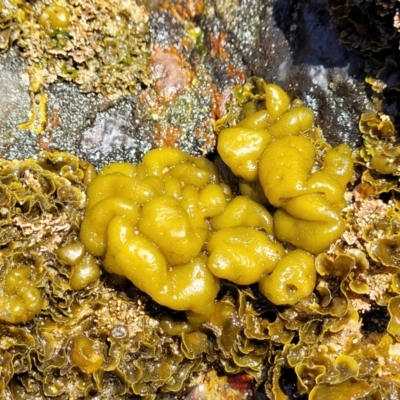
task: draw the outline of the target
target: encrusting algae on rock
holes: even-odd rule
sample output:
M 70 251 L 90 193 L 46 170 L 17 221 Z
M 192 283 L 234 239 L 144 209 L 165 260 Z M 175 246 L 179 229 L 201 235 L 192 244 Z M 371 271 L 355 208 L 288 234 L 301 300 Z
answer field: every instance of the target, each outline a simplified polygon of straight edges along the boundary
M 45 0 L 30 2 L 13 0 L 0 2 L 0 52 L 7 50 L 14 42 L 21 51 L 21 55 L 27 62 L 27 74 L 30 84 L 31 108 L 29 120 L 18 127 L 25 129 L 30 129 L 42 134 L 47 121 L 46 109 L 47 97 L 44 89 L 57 80 L 74 81 L 85 92 L 96 92 L 113 99 L 125 94 L 137 92 L 141 84 L 147 84 L 151 82 L 149 65 L 150 57 L 148 34 L 148 13 L 145 8 L 134 1 L 124 2 L 111 0 L 106 2 L 95 0 L 73 2 L 64 0 L 55 3 Z
M 0 166 L 1 220 L 1 262 L 3 275 L 0 299 L 0 320 L 16 324 L 29 322 L 49 304 L 45 290 L 48 274 L 47 267 L 51 262 L 47 255 L 55 250 L 71 232 L 76 231 L 79 225 L 86 200 L 84 180 L 90 173 L 89 164 L 80 161 L 74 157 L 63 153 L 45 153 L 36 160 L 16 161 L 1 160 Z

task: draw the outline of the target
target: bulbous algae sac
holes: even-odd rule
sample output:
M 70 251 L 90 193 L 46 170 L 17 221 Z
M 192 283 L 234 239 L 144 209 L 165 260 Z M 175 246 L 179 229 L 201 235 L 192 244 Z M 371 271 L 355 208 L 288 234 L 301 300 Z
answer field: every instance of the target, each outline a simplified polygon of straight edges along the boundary
M 235 126 L 221 130 L 219 137 L 218 150 L 223 160 L 237 176 L 242 178 L 240 186 L 242 193 L 266 205 L 279 207 L 274 216 L 274 227 L 276 238 L 316 254 L 328 248 L 330 244 L 340 237 L 344 229 L 344 222 L 340 214 L 341 209 L 346 205 L 343 195 L 347 185 L 352 176 L 353 164 L 350 148 L 344 144 L 328 149 L 325 153 L 322 167 L 317 168 L 321 163 L 319 145 L 307 136 L 314 137 L 317 131 L 313 126 L 314 120 L 313 112 L 298 101 L 291 102 L 285 91 L 276 85 L 258 81 L 259 93 L 258 98 L 264 98 L 266 110 L 259 110 L 255 107 L 246 107 L 246 117 Z M 264 192 L 265 198 L 258 193 L 260 187 Z
M 218 152 L 225 163 L 229 165 L 235 175 L 243 178 L 248 181 L 256 181 L 258 178 L 258 166 L 259 160 L 265 148 L 271 140 L 271 136 L 263 130 L 257 130 L 246 127 L 238 126 L 225 129 L 221 132 L 218 138 Z
M 207 265 L 207 258 L 203 253 L 209 227 L 208 219 L 216 216 L 223 212 L 231 195 L 225 184 L 221 184 L 217 167 L 207 160 L 193 157 L 177 149 L 164 148 L 151 151 L 144 156 L 143 163 L 131 167 L 125 163 L 114 164 L 103 169 L 88 187 L 89 206 L 81 227 L 80 238 L 85 247 L 92 255 L 104 257 L 104 266 L 107 271 L 125 277 L 160 304 L 176 310 L 186 311 L 190 322 L 205 321 L 213 313 L 214 300 L 219 290 L 219 278 L 213 275 Z M 74 279 L 77 266 L 74 265 L 71 286 L 80 287 L 81 275 Z M 266 222 L 260 215 L 259 219 L 267 228 L 273 219 Z
M 295 304 L 302 299 L 311 294 L 314 289 L 316 281 L 316 271 L 314 263 L 314 257 L 305 251 L 300 249 L 293 251 L 281 259 L 270 275 L 265 276 L 260 282 L 259 287 L 261 292 L 274 304 L 281 305 L 287 304 L 291 305 Z
M 285 136 L 274 141 L 265 151 L 260 161 L 260 182 L 270 203 L 277 207 L 284 207 L 290 199 L 301 195 L 313 193 L 320 193 L 334 206 L 343 207 L 343 195 L 347 184 L 351 178 L 353 165 L 351 153 L 349 147 L 343 144 L 328 150 L 325 155 L 323 167 L 315 172 L 311 173 L 314 163 L 315 156 L 314 143 L 309 139 L 302 136 Z
M 282 207 L 289 199 L 300 195 L 306 193 L 308 177 L 313 165 L 315 154 L 314 146 L 310 140 L 301 136 L 286 136 L 276 140 L 269 145 L 263 154 L 260 160 L 260 169 L 259 174 L 260 182 L 269 201 L 274 207 Z
M 63 32 L 67 32 L 70 25 L 70 14 L 67 8 L 61 6 L 55 5 L 50 5 L 43 9 L 38 21 L 40 25 L 49 36 L 55 35 L 56 33 Z
M 339 238 L 345 228 L 345 224 L 340 212 L 332 208 L 331 204 L 319 193 L 314 194 L 299 196 L 292 199 L 283 207 L 277 210 L 274 215 L 274 219 L 275 233 L 277 238 L 282 241 L 291 243 L 297 247 L 302 248 L 312 253 L 317 254 L 323 251 L 332 243 Z
M 190 160 L 190 155 L 181 151 L 177 149 L 167 148 L 159 148 L 151 151 L 146 154 L 143 158 L 143 164 L 146 168 L 149 175 L 157 176 L 161 176 L 170 168 L 188 161 Z
M 287 94 L 282 88 L 277 85 L 273 84 L 264 84 L 265 96 L 265 105 L 268 112 L 272 120 L 273 121 L 277 119 L 289 109 L 291 101 Z
M 95 282 L 100 278 L 101 272 L 99 267 L 96 263 L 95 257 L 88 252 L 76 265 L 72 266 L 70 280 L 70 285 L 73 290 L 80 290 L 85 288 L 91 284 Z
M 267 210 L 262 206 L 246 196 L 238 196 L 231 200 L 227 205 L 222 213 L 210 219 L 212 228 L 216 230 L 238 227 L 245 227 L 262 228 L 268 235 L 273 235 L 273 221 L 271 216 Z
M 97 203 L 102 200 L 112 197 L 123 197 L 134 201 L 137 203 L 142 204 L 146 202 L 150 199 L 160 194 L 159 188 L 155 185 L 153 181 L 126 176 L 120 173 L 115 173 L 111 174 L 99 174 L 88 187 L 88 193 L 89 202 L 87 209 L 89 210 Z
M 82 223 L 80 231 L 80 237 L 86 248 L 95 256 L 104 256 L 106 249 L 106 232 L 108 224 L 116 215 L 126 215 L 132 222 L 135 226 L 137 224 L 139 217 L 139 210 L 135 201 L 121 197 L 113 196 L 104 199 L 96 203 L 92 208 L 88 210 Z
M 250 284 L 257 282 L 266 274 L 271 272 L 285 253 L 283 246 L 273 241 L 263 232 L 247 227 L 237 227 L 235 228 L 227 228 L 214 233 L 208 243 L 207 248 L 210 254 L 208 264 L 213 274 L 219 277 L 241 285 Z
M 138 226 L 140 232 L 150 239 L 160 248 L 170 265 L 182 264 L 188 262 L 200 253 L 205 241 L 206 230 L 195 227 L 191 224 L 189 217 L 178 200 L 171 196 L 160 196 L 151 200 L 144 205 L 141 211 L 141 217 Z
M 274 123 L 269 126 L 267 132 L 275 138 L 282 137 L 290 135 L 297 135 L 310 129 L 314 121 L 314 117 L 311 110 L 303 106 L 299 106 L 290 109 L 280 116 Z
M 72 363 L 79 367 L 83 372 L 90 374 L 96 371 L 103 365 L 104 361 L 104 356 L 100 345 L 98 341 L 92 340 L 87 337 L 83 335 L 75 337 L 71 340 L 70 349 L 70 356 Z
M 326 152 L 323 167 L 319 170 L 312 173 L 313 159 L 312 141 L 304 137 L 298 137 L 286 136 L 275 141 L 265 151 L 260 162 L 260 180 L 269 201 L 274 205 L 280 207 L 274 215 L 275 234 L 279 240 L 288 242 L 315 254 L 323 251 L 343 233 L 345 225 L 340 213 L 346 203 L 343 197 L 346 186 L 352 175 L 353 164 L 351 152 L 347 145 L 341 145 Z
M 189 321 L 195 323 L 204 322 L 213 312 L 215 299 L 220 287 L 220 277 L 242 285 L 259 282 L 261 278 L 270 273 L 286 253 L 282 245 L 274 239 L 272 217 L 263 206 L 245 196 L 233 198 L 225 183 L 221 183 L 217 167 L 206 159 L 192 157 L 176 149 L 156 149 L 146 154 L 142 163 L 131 167 L 123 163 L 112 165 L 99 172 L 88 188 L 89 205 L 81 227 L 80 238 L 85 247 L 92 255 L 104 257 L 103 264 L 107 271 L 125 277 L 160 304 L 176 310 L 186 311 Z M 78 289 L 83 287 L 79 266 L 85 259 L 77 261 L 64 249 L 63 257 L 72 265 L 71 287 Z M 268 118 L 264 112 L 251 120 L 256 127 L 264 126 Z
M 72 290 L 80 290 L 85 288 L 97 281 L 100 278 L 101 272 L 94 256 L 86 251 L 85 246 L 79 240 L 66 245 L 57 249 L 56 254 L 61 261 L 71 266 L 70 283 Z
M 202 257 L 197 257 L 184 264 L 176 265 L 169 269 L 166 258 L 161 250 L 149 239 L 145 236 L 135 232 L 133 225 L 124 217 L 117 217 L 112 220 L 108 227 L 108 247 L 104 264 L 108 271 L 127 277 L 140 289 L 147 293 L 158 303 L 176 310 L 189 310 L 196 314 L 201 315 L 206 319 L 213 312 L 214 300 L 219 290 L 219 280 L 211 273 Z
M 35 283 L 31 279 L 31 275 L 29 267 L 24 266 L 12 270 L 6 274 L 3 291 L 0 295 L 0 320 L 15 324 L 24 323 L 32 319 L 36 314 L 40 312 L 43 304 L 41 291 L 37 288 Z
M 82 243 L 78 241 L 59 248 L 56 252 L 57 255 L 60 260 L 72 266 L 75 265 L 82 260 L 86 252 L 86 250 Z

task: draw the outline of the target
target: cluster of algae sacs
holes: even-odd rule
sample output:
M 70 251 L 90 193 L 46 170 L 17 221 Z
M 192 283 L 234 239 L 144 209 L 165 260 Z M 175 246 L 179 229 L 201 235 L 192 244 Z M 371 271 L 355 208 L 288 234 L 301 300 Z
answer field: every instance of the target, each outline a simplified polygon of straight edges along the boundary
M 158 303 L 176 310 L 186 310 L 189 321 L 195 323 L 206 322 L 212 314 L 222 278 L 239 285 L 259 284 L 260 291 L 275 304 L 293 304 L 312 293 L 316 279 L 314 255 L 328 248 L 343 233 L 344 225 L 340 212 L 344 202 L 343 194 L 352 174 L 352 156 L 348 145 L 343 145 L 324 151 L 322 167 L 313 172 L 316 154 L 314 141 L 300 133 L 310 131 L 313 125 L 313 112 L 299 103 L 292 104 L 287 94 L 278 85 L 268 84 L 265 88 L 265 109 L 252 112 L 235 127 L 223 129 L 219 134 L 218 151 L 224 161 L 236 175 L 244 179 L 243 185 L 260 185 L 269 204 L 278 208 L 273 217 L 266 208 L 251 196 L 241 195 L 234 197 L 228 184 L 221 181 L 216 165 L 203 158 L 194 158 L 177 149 L 163 148 L 150 151 L 139 165 L 113 164 L 103 168 L 87 189 L 89 201 L 80 232 L 80 240 L 92 255 L 104 257 L 104 267 L 109 272 L 126 277 Z M 287 251 L 281 242 L 293 244 L 295 249 Z
M 2 177 L 3 203 L 18 211 L 11 218 L 23 227 L 20 216 L 33 224 L 45 216 L 53 214 L 55 225 L 63 215 L 68 225 L 55 243 L 49 239 L 48 252 L 26 261 L 29 246 L 3 246 L 13 239 L 18 243 L 18 232 L 9 225 L 2 235 L 3 253 L 8 261 L 1 266 L 5 273 L 0 301 L 0 318 L 8 324 L 34 324 L 41 342 L 52 348 L 65 348 L 65 354 L 55 356 L 32 341 L 30 354 L 39 354 L 38 368 L 49 383 L 59 370 L 69 370 L 85 391 L 103 388 L 106 382 L 105 371 L 114 371 L 131 393 L 153 399 L 162 391 L 180 391 L 185 379 L 203 369 L 199 366 L 220 364 L 226 373 L 248 372 L 265 385 L 267 396 L 279 399 L 287 398 L 285 371 L 295 370 L 298 394 L 308 393 L 311 398 L 335 398 L 338 391 L 347 391 L 349 398 L 371 398 L 379 393 L 386 395 L 395 388 L 398 372 L 395 365 L 397 325 L 397 275 L 393 275 L 393 293 L 377 304 L 388 307 L 391 317 L 386 334 L 377 334 L 363 343 L 358 314 L 349 299 L 367 293 L 362 276 L 369 266 L 363 251 L 343 248 L 340 238 L 345 229 L 344 208 L 344 193 L 353 173 L 353 161 L 350 148 L 343 144 L 333 148 L 323 140 L 320 130 L 314 126 L 314 113 L 298 100 L 292 101 L 279 86 L 255 79 L 243 88 L 245 101 L 239 122 L 227 123 L 227 117 L 218 137 L 218 154 L 238 179 L 238 188 L 223 180 L 216 165 L 207 159 L 195 157 L 173 148 L 155 149 L 146 154 L 140 164 L 118 163 L 105 166 L 96 174 L 90 165 L 68 155 L 48 154 L 37 162 L 27 161 L 21 166 L 8 162 L 4 163 Z M 85 313 L 103 309 L 111 286 L 124 289 L 124 279 L 161 306 L 159 324 L 143 318 L 143 332 L 135 332 L 128 342 L 120 342 L 114 331 L 126 333 L 123 326 L 101 327 Z M 127 307 L 134 301 L 125 295 L 116 302 Z M 25 192 L 15 181 L 19 175 L 30 188 Z M 77 378 L 76 366 L 84 376 L 93 375 L 93 381 Z M 58 340 L 48 335 L 54 328 L 59 334 Z M 381 361 L 379 371 L 372 367 L 379 356 Z

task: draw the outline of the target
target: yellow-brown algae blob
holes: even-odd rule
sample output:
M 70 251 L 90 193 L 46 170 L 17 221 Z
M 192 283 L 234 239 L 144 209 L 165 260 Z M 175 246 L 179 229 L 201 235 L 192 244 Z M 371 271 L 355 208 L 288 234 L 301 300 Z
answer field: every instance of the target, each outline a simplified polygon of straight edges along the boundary
M 209 179 L 209 183 L 219 184 L 220 183 L 220 177 L 218 168 L 214 163 L 207 159 L 203 157 L 199 157 L 197 158 L 193 158 L 192 160 L 193 164 L 202 170 L 207 171 L 209 175 L 210 181 Z
M 87 193 L 89 200 L 87 208 L 89 210 L 97 203 L 102 200 L 111 197 L 124 197 L 140 204 L 144 203 L 160 194 L 160 191 L 158 185 L 154 185 L 154 182 L 139 178 L 126 176 L 119 173 L 112 173 L 114 174 L 109 174 L 97 176 L 89 186 Z
M 208 266 L 214 275 L 242 285 L 255 283 L 259 281 L 263 275 L 271 272 L 279 261 L 285 254 L 284 248 L 278 243 L 272 241 L 264 232 L 258 231 L 252 228 L 242 227 L 235 228 L 227 228 L 213 234 L 208 244 L 207 249 L 210 254 L 208 261 Z
M 260 111 L 256 111 L 240 121 L 237 125 L 239 127 L 244 127 L 257 130 L 261 130 L 266 128 L 272 121 L 272 119 L 270 115 L 267 110 L 258 110 Z
M 316 254 L 328 248 L 330 244 L 340 237 L 344 229 L 344 223 L 340 214 L 341 209 L 345 206 L 344 192 L 353 172 L 353 160 L 349 146 L 342 144 L 334 148 L 325 143 L 325 152 L 321 168 L 322 154 L 321 149 L 322 138 L 315 139 L 319 131 L 313 126 L 314 118 L 312 110 L 306 107 L 299 101 L 291 102 L 285 91 L 276 85 L 258 81 L 261 97 L 265 99 L 266 110 L 256 111 L 257 107 L 251 102 L 251 110 L 239 124 L 222 130 L 219 135 L 218 150 L 223 160 L 237 176 L 241 177 L 240 186 L 241 192 L 263 204 L 279 207 L 274 216 L 275 234 L 279 240 L 287 242 Z M 311 208 L 306 208 L 309 201 L 315 201 Z M 260 189 L 264 191 L 264 196 L 259 193 Z
M 138 223 L 139 231 L 150 239 L 160 248 L 167 260 L 172 265 L 186 263 L 198 255 L 205 241 L 206 233 L 203 229 L 193 227 L 186 212 L 178 200 L 170 196 L 160 196 L 151 200 L 144 205 L 141 211 L 141 217 Z
M 261 281 L 259 285 L 260 291 L 273 303 L 279 305 L 287 304 L 292 305 L 311 294 L 314 289 L 316 281 L 316 271 L 314 263 L 314 257 L 305 251 L 300 249 L 293 251 L 281 259 L 270 275 L 266 275 Z
M 136 225 L 139 219 L 139 209 L 137 204 L 133 200 L 122 197 L 113 196 L 104 199 L 98 202 L 91 208 L 87 212 L 83 221 L 82 222 L 80 232 L 80 239 L 85 246 L 87 250 L 96 256 L 102 256 L 105 254 L 107 243 L 107 235 L 106 233 L 108 224 L 115 216 L 122 215 L 127 217 L 133 225 Z
M 314 116 L 312 110 L 302 106 L 290 109 L 286 112 L 280 117 L 271 125 L 267 128 L 267 132 L 272 136 L 276 138 L 291 135 L 298 135 L 302 132 L 309 130 L 312 126 L 314 121 Z
M 214 309 L 214 300 L 220 288 L 219 279 L 213 275 L 207 266 L 206 261 L 203 257 L 199 256 L 189 263 L 176 266 L 173 267 L 167 277 L 167 290 L 164 296 L 159 299 L 159 303 L 176 310 L 190 310 L 194 313 L 200 316 L 204 316 L 204 320 L 210 316 Z
M 0 320 L 15 324 L 24 323 L 32 319 L 36 314 L 40 312 L 43 305 L 42 294 L 31 279 L 30 267 L 24 266 L 12 270 L 6 274 L 3 292 L 0 295 Z
M 81 240 L 93 255 L 105 256 L 104 265 L 109 272 L 124 276 L 162 305 L 178 310 L 185 310 L 189 319 L 198 322 L 210 316 L 219 286 L 219 278 L 226 279 L 238 284 L 252 284 L 272 275 L 274 269 L 286 254 L 283 246 L 274 238 L 291 243 L 312 253 L 322 251 L 339 237 L 345 226 L 340 215 L 345 187 L 352 174 L 352 163 L 350 151 L 345 145 L 326 151 L 323 165 L 315 160 L 317 147 L 312 140 L 302 135 L 313 125 L 313 112 L 297 102 L 291 105 L 287 95 L 275 85 L 265 87 L 267 110 L 248 109 L 246 118 L 236 127 L 226 129 L 221 132 L 218 146 L 223 159 L 248 184 L 253 185 L 250 193 L 268 205 L 279 207 L 273 218 L 263 206 L 247 196 L 239 196 L 233 199 L 228 185 L 222 182 L 216 166 L 207 160 L 193 157 L 177 149 L 161 148 L 148 152 L 141 163 L 134 167 L 121 163 L 105 168 L 88 187 L 89 206 L 81 231 Z M 115 204 L 117 198 L 130 201 L 137 207 L 131 216 L 126 209 Z M 265 192 L 262 198 L 256 190 Z
M 220 215 L 216 216 L 211 219 L 211 225 L 213 229 L 218 230 L 237 227 L 244 227 L 263 228 L 267 234 L 273 235 L 273 223 L 272 218 L 268 211 L 262 206 L 246 196 L 237 196 L 227 205 L 225 209 Z
M 213 217 L 218 215 L 224 211 L 227 201 L 223 188 L 217 184 L 209 184 L 202 188 L 199 192 L 199 201 L 202 215 L 205 218 Z
M 184 163 L 176 165 L 171 171 L 171 177 L 178 179 L 186 185 L 192 185 L 198 188 L 200 188 L 210 182 L 211 178 L 210 173 L 206 170 L 200 168 L 193 164 L 184 162 Z
M 79 367 L 83 371 L 90 374 L 96 371 L 103 365 L 104 361 L 104 356 L 101 348 L 98 342 L 87 337 L 83 335 L 74 337 L 71 341 L 70 356 L 72 363 Z
M 314 147 L 310 139 L 300 136 L 285 136 L 274 141 L 266 149 L 260 161 L 260 182 L 270 203 L 281 208 L 277 210 L 274 216 L 275 234 L 279 240 L 288 242 L 296 246 L 316 254 L 328 248 L 330 244 L 340 237 L 345 227 L 344 222 L 340 214 L 340 209 L 346 204 L 343 197 L 346 186 L 352 175 L 353 162 L 350 150 L 347 145 L 341 145 L 326 152 L 323 168 L 313 173 L 311 172 L 314 161 L 315 153 Z
M 131 280 L 138 288 L 147 293 L 152 297 L 163 292 L 167 274 L 167 263 L 165 257 L 155 244 L 151 240 L 135 231 L 135 229 L 130 220 L 123 216 L 117 216 L 111 220 L 107 227 L 107 250 L 104 262 L 104 266 L 109 272 L 124 276 Z
M 116 173 L 121 173 L 121 174 L 132 178 L 136 176 L 137 170 L 136 166 L 131 163 L 128 163 L 123 162 L 119 163 L 113 163 L 109 165 L 104 166 L 99 172 L 98 176 L 105 175 Z
M 260 181 L 266 195 L 271 204 L 276 207 L 282 207 L 289 199 L 305 193 L 307 189 L 307 182 L 314 162 L 315 152 L 314 145 L 308 138 L 300 136 L 287 136 L 275 140 L 267 147 L 260 160 Z
M 56 253 L 59 259 L 67 264 L 72 266 L 78 263 L 84 256 L 86 252 L 85 246 L 81 242 L 77 241 L 57 249 Z
M 59 248 L 56 252 L 59 260 L 71 266 L 70 285 L 73 290 L 80 290 L 97 281 L 101 275 L 101 271 L 98 265 L 97 265 L 95 257 L 91 254 L 87 252 L 85 246 L 80 241 L 76 241 Z
M 93 165 L 88 162 L 80 160 L 80 167 L 84 169 L 84 175 L 83 184 L 87 186 L 88 185 L 90 184 L 97 175 L 96 171 Z
M 351 179 L 353 171 L 353 161 L 350 147 L 345 144 L 341 144 L 337 146 L 328 150 L 324 157 L 324 165 L 322 170 L 328 174 L 334 177 L 341 186 L 342 190 L 344 190 Z
M 162 176 L 165 171 L 174 166 L 190 160 L 190 155 L 178 149 L 168 148 L 159 148 L 151 151 L 147 153 L 143 158 L 143 164 L 147 169 L 148 174 L 156 176 Z
M 268 112 L 273 121 L 279 117 L 288 110 L 291 102 L 289 97 L 285 91 L 279 86 L 275 84 L 264 84 L 265 96 L 265 105 Z
M 192 322 L 205 321 L 212 313 L 214 300 L 219 289 L 219 279 L 207 268 L 207 257 L 203 255 L 206 238 L 210 231 L 209 218 L 217 216 L 223 212 L 233 196 L 227 184 L 221 183 L 217 167 L 208 160 L 193 157 L 177 149 L 154 149 L 145 155 L 142 163 L 131 169 L 126 162 L 104 168 L 88 187 L 89 206 L 81 227 L 80 239 L 90 253 L 96 256 L 104 256 L 104 266 L 109 272 L 126 277 L 160 304 L 179 310 L 186 310 L 188 319 Z M 271 223 L 272 219 L 266 210 L 258 210 L 254 202 L 253 209 L 258 211 L 257 220 L 268 232 L 272 231 Z
M 175 265 L 172 269 L 168 270 L 166 258 L 158 247 L 148 238 L 134 231 L 134 228 L 125 217 L 117 217 L 112 220 L 108 227 L 108 248 L 104 262 L 104 266 L 110 272 L 125 276 L 139 288 L 151 296 L 156 302 L 176 310 L 189 310 L 202 316 L 205 321 L 212 312 L 214 300 L 219 290 L 219 281 L 209 270 L 204 260 L 198 256 L 190 262 L 185 264 Z
M 39 24 L 49 36 L 53 36 L 59 32 L 67 32 L 70 25 L 70 14 L 67 8 L 57 5 L 51 5 L 44 8 L 39 18 Z
M 80 290 L 85 288 L 89 285 L 95 282 L 100 278 L 101 272 L 99 267 L 96 263 L 95 257 L 88 252 L 78 263 L 72 266 L 71 274 L 70 279 L 70 285 L 73 290 Z
M 296 197 L 290 200 L 285 207 L 277 210 L 274 215 L 274 223 L 276 236 L 279 240 L 290 243 L 296 246 L 304 249 L 314 254 L 317 254 L 327 249 L 331 243 L 338 239 L 345 229 L 345 223 L 339 212 L 331 206 L 331 205 L 321 194 L 313 194 Z
M 350 149 L 345 145 L 341 145 L 336 148 L 327 151 L 324 161 L 324 166 L 318 171 L 311 173 L 307 166 L 299 160 L 296 164 L 291 163 L 293 167 L 297 166 L 301 174 L 286 178 L 283 172 L 274 176 L 270 165 L 266 170 L 270 175 L 262 177 L 265 192 L 271 203 L 280 203 L 281 207 L 274 215 L 275 232 L 279 240 L 286 241 L 316 254 L 328 248 L 330 244 L 340 237 L 345 227 L 340 211 L 346 203 L 343 196 L 347 184 L 352 174 L 353 163 Z M 280 189 L 276 190 L 271 185 L 277 183 L 282 177 L 282 183 Z M 297 194 L 293 191 L 292 187 L 296 188 Z M 289 187 L 288 191 L 285 183 Z M 295 138 L 289 138 L 290 141 Z
M 259 160 L 263 152 L 267 145 L 271 140 L 271 136 L 263 130 L 256 130 L 245 127 L 234 127 L 225 129 L 219 134 L 217 147 L 220 155 L 224 162 L 229 165 L 235 175 L 239 176 L 248 181 L 254 181 L 258 179 L 258 166 Z

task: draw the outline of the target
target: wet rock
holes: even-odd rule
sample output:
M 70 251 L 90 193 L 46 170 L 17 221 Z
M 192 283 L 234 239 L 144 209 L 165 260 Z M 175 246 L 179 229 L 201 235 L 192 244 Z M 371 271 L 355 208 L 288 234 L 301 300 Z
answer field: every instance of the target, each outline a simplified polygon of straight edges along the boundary
M 25 70 L 25 66 L 22 60 L 18 57 L 18 53 L 13 49 L 6 53 L 0 55 L 0 122 L 0 154 L 3 156 L 11 155 L 13 143 L 20 143 L 15 127 L 19 124 L 23 122 L 24 115 L 27 115 L 29 110 L 29 98 L 28 91 L 29 81 L 23 78 L 23 74 Z M 24 147 L 21 143 L 19 151 L 22 157 L 27 157 L 33 150 L 26 142 Z
M 344 141 L 355 147 L 360 144 L 358 125 L 359 114 L 369 107 L 368 97 L 365 93 L 362 58 L 350 52 L 339 43 L 339 32 L 330 28 L 330 15 L 323 0 L 291 1 L 281 0 L 267 1 L 253 0 L 224 2 L 215 0 L 193 4 L 177 1 L 161 8 L 159 2 L 149 2 L 149 28 L 151 44 L 151 66 L 153 83 L 136 94 L 111 100 L 96 94 L 84 93 L 70 83 L 54 83 L 45 90 L 48 97 L 47 108 L 48 120 L 43 135 L 17 128 L 18 124 L 27 120 L 30 108 L 29 81 L 20 79 L 25 66 L 13 49 L 0 57 L 0 86 L 4 95 L 0 100 L 0 153 L 7 158 L 26 158 L 36 154 L 42 149 L 57 149 L 72 152 L 100 167 L 103 163 L 120 160 L 137 161 L 150 147 L 161 146 L 180 147 L 194 154 L 207 154 L 214 149 L 216 138 L 213 128 L 214 121 L 222 115 L 234 98 L 233 90 L 253 74 L 282 85 L 292 97 L 297 96 L 316 112 L 317 122 L 332 145 Z

